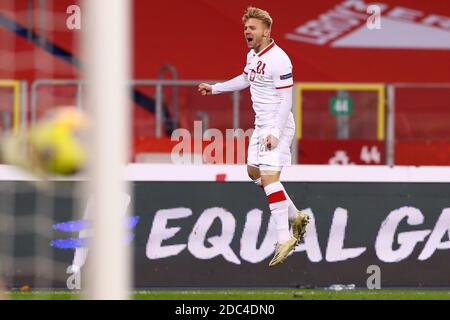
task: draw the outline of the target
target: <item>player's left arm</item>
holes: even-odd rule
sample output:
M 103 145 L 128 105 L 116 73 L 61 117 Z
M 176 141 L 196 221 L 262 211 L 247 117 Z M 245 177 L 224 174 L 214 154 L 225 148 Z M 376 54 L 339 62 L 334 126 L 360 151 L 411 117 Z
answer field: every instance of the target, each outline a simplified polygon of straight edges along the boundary
M 273 127 L 272 127 L 270 136 L 266 138 L 266 145 L 270 148 L 274 148 L 278 145 L 278 141 L 285 128 L 289 115 L 292 109 L 293 83 L 292 64 L 288 62 L 281 63 L 273 68 L 272 75 L 275 87 L 279 96 L 279 105 L 277 115 L 275 119 Z

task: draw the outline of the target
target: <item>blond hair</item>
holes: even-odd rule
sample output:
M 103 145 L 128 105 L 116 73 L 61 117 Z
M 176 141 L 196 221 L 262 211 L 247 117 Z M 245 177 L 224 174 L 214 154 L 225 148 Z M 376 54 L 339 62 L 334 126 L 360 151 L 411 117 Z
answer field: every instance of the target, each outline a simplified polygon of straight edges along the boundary
M 245 12 L 244 16 L 242 18 L 243 23 L 247 22 L 248 20 L 252 18 L 260 20 L 270 29 L 272 25 L 273 21 L 268 12 L 264 10 L 254 7 L 248 7 Z

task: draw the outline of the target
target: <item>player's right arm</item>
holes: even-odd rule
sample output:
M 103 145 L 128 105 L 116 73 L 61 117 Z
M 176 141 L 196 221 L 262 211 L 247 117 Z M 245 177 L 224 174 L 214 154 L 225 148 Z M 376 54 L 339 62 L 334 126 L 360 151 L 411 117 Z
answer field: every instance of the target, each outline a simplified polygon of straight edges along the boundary
M 250 86 L 249 82 L 245 73 L 244 73 L 232 79 L 225 82 L 219 83 L 212 85 L 205 83 L 201 83 L 198 88 L 198 91 L 203 95 L 211 95 L 235 91 L 240 91 Z

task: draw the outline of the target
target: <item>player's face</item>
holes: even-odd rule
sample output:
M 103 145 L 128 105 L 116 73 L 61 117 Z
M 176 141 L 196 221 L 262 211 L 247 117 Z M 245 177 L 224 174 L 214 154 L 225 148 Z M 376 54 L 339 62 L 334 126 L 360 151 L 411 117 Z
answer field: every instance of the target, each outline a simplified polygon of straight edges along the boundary
M 250 18 L 245 22 L 244 29 L 244 36 L 247 44 L 250 49 L 261 49 L 262 45 L 267 41 L 270 35 L 270 30 L 264 25 L 262 21 L 258 19 Z

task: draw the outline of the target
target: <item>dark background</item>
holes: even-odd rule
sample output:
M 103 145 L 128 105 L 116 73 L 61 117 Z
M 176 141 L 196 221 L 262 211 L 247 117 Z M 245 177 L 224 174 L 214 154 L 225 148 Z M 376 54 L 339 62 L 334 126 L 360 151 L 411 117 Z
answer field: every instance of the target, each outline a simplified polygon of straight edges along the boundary
M 417 244 L 412 254 L 404 260 L 394 263 L 383 263 L 376 255 L 374 245 L 380 226 L 391 211 L 409 205 L 420 210 L 424 216 L 424 224 L 410 227 L 404 218 L 397 228 L 395 239 L 400 232 L 433 229 L 443 209 L 450 206 L 449 185 L 442 183 L 285 183 L 285 187 L 298 208 L 310 208 L 314 214 L 322 258 L 321 262 L 311 262 L 304 251 L 294 253 L 280 268 L 268 268 L 269 257 L 260 263 L 249 263 L 240 257 L 240 242 L 247 214 L 251 210 L 257 208 L 264 211 L 262 224 L 258 239 L 258 247 L 266 234 L 269 217 L 267 201 L 262 191 L 251 183 L 239 182 L 135 182 L 132 214 L 141 217 L 135 229 L 134 250 L 135 288 L 158 287 L 322 287 L 337 283 L 354 284 L 358 287 L 366 287 L 367 267 L 374 264 L 381 267 L 381 287 L 450 287 L 448 267 L 450 260 L 450 250 L 438 250 L 427 260 L 419 262 L 418 258 L 429 236 Z M 189 235 L 202 212 L 208 208 L 221 207 L 232 213 L 236 221 L 236 228 L 231 247 L 241 261 L 240 265 L 231 264 L 221 256 L 208 260 L 200 260 L 193 256 L 187 248 L 175 256 L 154 260 L 147 259 L 145 249 L 155 214 L 159 209 L 186 207 L 192 210 L 192 215 L 186 218 L 167 221 L 167 227 L 181 227 L 180 231 L 172 238 L 162 242 L 162 246 L 174 244 L 187 244 Z M 72 262 L 74 250 L 51 249 L 49 243 L 54 239 L 77 238 L 79 233 L 67 233 L 53 230 L 49 223 L 47 235 L 36 231 L 34 214 L 40 210 L 43 217 L 42 207 L 38 210 L 37 199 L 46 199 L 53 204 L 55 215 L 48 220 L 53 224 L 79 219 L 74 197 L 67 196 L 70 192 L 55 195 L 38 193 L 28 182 L 2 182 L 3 188 L 19 189 L 23 191 L 15 195 L 2 193 L 1 198 L 2 214 L 8 213 L 7 202 L 14 199 L 16 207 L 16 217 L 29 216 L 26 220 L 33 230 L 18 232 L 23 226 L 15 225 L 15 257 L 28 257 L 34 259 L 52 252 L 56 262 L 52 287 L 65 287 L 66 269 Z M 366 251 L 356 258 L 340 262 L 326 262 L 325 257 L 329 234 L 334 212 L 338 206 L 349 210 L 344 244 L 344 248 L 367 247 Z M 14 287 L 32 281 L 31 276 L 24 273 L 23 259 L 14 263 L 14 274 L 7 272 L 7 284 Z M 220 220 L 216 218 L 205 238 L 221 234 Z M 74 182 L 57 182 L 55 189 L 72 189 Z M 48 248 L 49 252 L 37 252 L 36 241 Z M 7 241 L 11 235 L 6 234 L 1 241 Z M 394 239 L 393 248 L 397 249 L 398 245 Z M 35 271 L 34 275 L 39 278 L 39 272 Z

